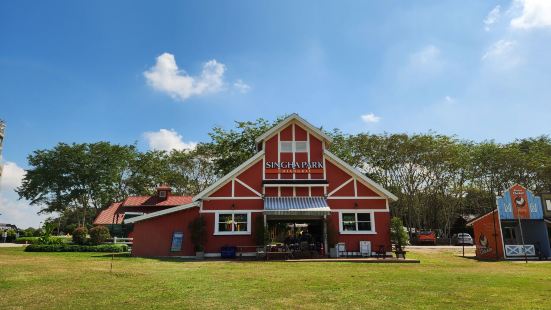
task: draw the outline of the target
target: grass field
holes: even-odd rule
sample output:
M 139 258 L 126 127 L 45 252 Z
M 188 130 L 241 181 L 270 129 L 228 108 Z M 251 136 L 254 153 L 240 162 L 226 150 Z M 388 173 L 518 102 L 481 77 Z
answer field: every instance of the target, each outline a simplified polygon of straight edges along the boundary
M 191 262 L 123 257 L 115 257 L 112 274 L 110 270 L 111 257 L 100 253 L 26 253 L 20 248 L 0 248 L 0 309 L 48 309 L 75 308 L 86 309 L 106 307 L 129 308 L 254 308 L 258 309 L 277 308 L 327 309 L 332 308 L 401 308 L 466 309 L 470 308 L 491 309 L 551 309 L 551 263 L 482 262 L 460 257 L 450 252 L 430 253 L 426 251 L 413 252 L 411 257 L 420 259 L 422 264 L 378 264 L 344 263 L 229 262 L 213 261 Z

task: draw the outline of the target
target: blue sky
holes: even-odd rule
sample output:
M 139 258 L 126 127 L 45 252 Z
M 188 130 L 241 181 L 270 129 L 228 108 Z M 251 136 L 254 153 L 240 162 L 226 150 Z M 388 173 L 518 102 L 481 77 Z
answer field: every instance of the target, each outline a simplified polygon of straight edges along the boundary
M 37 225 L 41 218 L 12 192 L 27 167 L 26 156 L 34 150 L 51 147 L 60 142 L 90 142 L 102 140 L 126 144 L 137 143 L 142 150 L 192 147 L 195 142 L 207 140 L 210 129 L 216 125 L 230 128 L 234 120 L 270 119 L 295 111 L 314 124 L 328 129 L 339 128 L 345 132 L 425 132 L 429 130 L 475 140 L 494 139 L 503 143 L 518 138 L 548 134 L 551 130 L 551 70 L 551 2 L 544 0 L 474 1 L 350 1 L 346 2 L 314 1 L 276 1 L 260 3 L 252 1 L 157 1 L 148 3 L 135 1 L 99 1 L 1 2 L 0 7 L 0 116 L 7 124 L 3 156 L 6 167 L 0 194 L 0 222 L 13 222 L 22 226 Z

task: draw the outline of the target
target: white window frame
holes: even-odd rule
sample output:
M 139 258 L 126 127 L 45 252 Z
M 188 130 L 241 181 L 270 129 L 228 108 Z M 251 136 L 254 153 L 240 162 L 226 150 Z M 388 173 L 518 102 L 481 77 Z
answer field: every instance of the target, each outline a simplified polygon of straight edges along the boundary
M 342 234 L 376 234 L 375 221 L 375 212 L 371 210 L 339 210 L 339 233 Z M 363 231 L 349 231 L 343 230 L 343 213 L 353 213 L 355 214 L 356 222 L 356 228 L 357 226 L 357 214 L 369 213 L 370 215 L 371 230 L 367 231 L 361 230 Z
M 166 198 L 167 196 L 167 191 L 165 190 L 160 190 L 159 193 L 159 198 Z
M 309 145 L 308 141 L 279 141 L 279 147 L 280 153 L 297 153 L 296 144 L 298 142 L 305 143 L 306 149 L 303 151 L 298 152 L 300 153 L 309 153 Z M 283 151 L 282 143 L 290 143 L 291 145 L 291 150 L 289 151 Z
M 279 147 L 280 153 L 293 153 L 294 151 L 294 145 L 293 141 L 282 141 L 278 142 L 280 143 Z M 283 143 L 289 143 L 291 145 L 291 149 L 290 151 L 284 150 L 283 149 Z
M 251 216 L 251 212 L 243 211 L 235 210 L 237 211 L 219 211 L 215 212 L 215 216 L 214 235 L 250 235 L 251 233 L 251 223 L 252 219 Z M 234 221 L 235 214 L 246 214 L 247 216 L 247 230 L 245 231 L 219 231 L 219 216 L 221 215 L 225 215 L 227 214 L 231 214 L 232 216 L 232 221 Z M 234 227 L 232 224 L 232 229 L 234 229 Z
M 294 141 L 293 146 L 294 146 L 293 150 L 296 154 L 298 152 L 301 153 L 308 153 L 309 151 L 309 146 L 308 141 Z M 304 143 L 305 145 L 305 149 L 302 151 L 297 151 L 297 146 L 296 148 L 297 143 Z

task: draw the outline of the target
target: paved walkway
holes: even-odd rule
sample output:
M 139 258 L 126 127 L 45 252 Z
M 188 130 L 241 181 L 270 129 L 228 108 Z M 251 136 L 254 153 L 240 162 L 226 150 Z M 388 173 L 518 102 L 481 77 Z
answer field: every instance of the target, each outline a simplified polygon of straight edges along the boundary
M 24 244 L 8 243 L 0 243 L 0 248 L 7 247 L 22 247 L 26 245 Z
M 437 246 L 429 245 L 428 246 L 422 245 L 409 245 L 405 248 L 412 249 L 423 249 L 430 250 L 428 249 L 435 250 L 447 250 L 451 249 L 456 250 L 460 250 L 464 247 L 462 246 L 448 245 L 435 245 Z M 465 246 L 465 249 L 473 249 L 477 248 L 473 245 L 474 246 Z
M 371 257 L 369 258 L 327 258 L 305 259 L 289 259 L 284 262 L 345 262 L 366 263 L 420 263 L 420 261 L 415 259 L 399 259 L 393 258 L 379 259 Z

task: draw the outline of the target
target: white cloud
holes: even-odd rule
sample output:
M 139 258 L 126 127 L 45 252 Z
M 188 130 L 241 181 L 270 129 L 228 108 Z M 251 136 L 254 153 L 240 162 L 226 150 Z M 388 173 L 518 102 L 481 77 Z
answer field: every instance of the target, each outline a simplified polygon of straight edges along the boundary
M 526 29 L 547 27 L 551 27 L 551 0 L 515 0 L 515 3 L 513 4 L 513 8 L 521 8 L 520 16 L 512 19 L 510 23 L 511 27 L 519 29 Z
M 161 150 L 165 151 L 178 150 L 192 150 L 197 146 L 197 142 L 184 142 L 182 136 L 172 129 L 161 129 L 156 132 L 146 132 L 143 134 L 148 143 L 150 150 Z
M 233 85 L 239 92 L 243 93 L 247 93 L 251 88 L 251 86 L 245 83 L 240 79 L 238 79 Z
M 168 53 L 164 53 L 157 57 L 157 63 L 147 71 L 143 72 L 148 83 L 155 89 L 166 93 L 175 99 L 183 101 L 193 96 L 197 96 L 205 94 L 218 92 L 223 89 L 224 83 L 223 79 L 226 68 L 224 64 L 220 63 L 213 59 L 204 64 L 200 75 L 196 76 L 191 76 L 179 69 L 176 63 L 174 55 Z
M 432 64 L 436 61 L 437 61 L 440 55 L 440 49 L 433 45 L 428 45 L 422 49 L 412 54 L 410 60 L 412 65 L 428 65 Z
M 490 26 L 497 22 L 500 17 L 501 14 L 500 9 L 501 9 L 500 5 L 498 5 L 492 9 L 488 14 L 484 20 L 483 22 L 485 26 L 485 30 L 488 31 L 490 31 Z
M 507 61 L 511 62 L 516 60 L 511 57 L 511 53 L 516 45 L 516 41 L 504 40 L 499 40 L 490 46 L 486 51 L 482 57 L 482 60 L 500 60 Z
M 445 96 L 445 99 L 444 97 L 445 102 L 449 103 L 453 103 L 455 101 L 454 98 L 453 98 L 450 96 Z
M 377 123 L 380 121 L 381 117 L 379 116 L 377 116 L 373 113 L 369 113 L 367 114 L 361 115 L 361 119 L 366 123 Z
M 20 228 L 35 227 L 39 227 L 41 222 L 48 216 L 44 215 L 39 215 L 37 214 L 40 209 L 40 206 L 30 206 L 28 201 L 18 199 L 18 194 L 13 191 L 20 186 L 25 173 L 24 169 L 20 167 L 14 162 L 5 162 L 0 183 L 0 222 L 14 224 Z
M 25 174 L 25 170 L 17 165 L 16 163 L 12 162 L 6 162 L 3 166 L 3 170 L 2 175 L 0 181 L 0 189 L 13 190 L 21 185 L 21 182 Z

